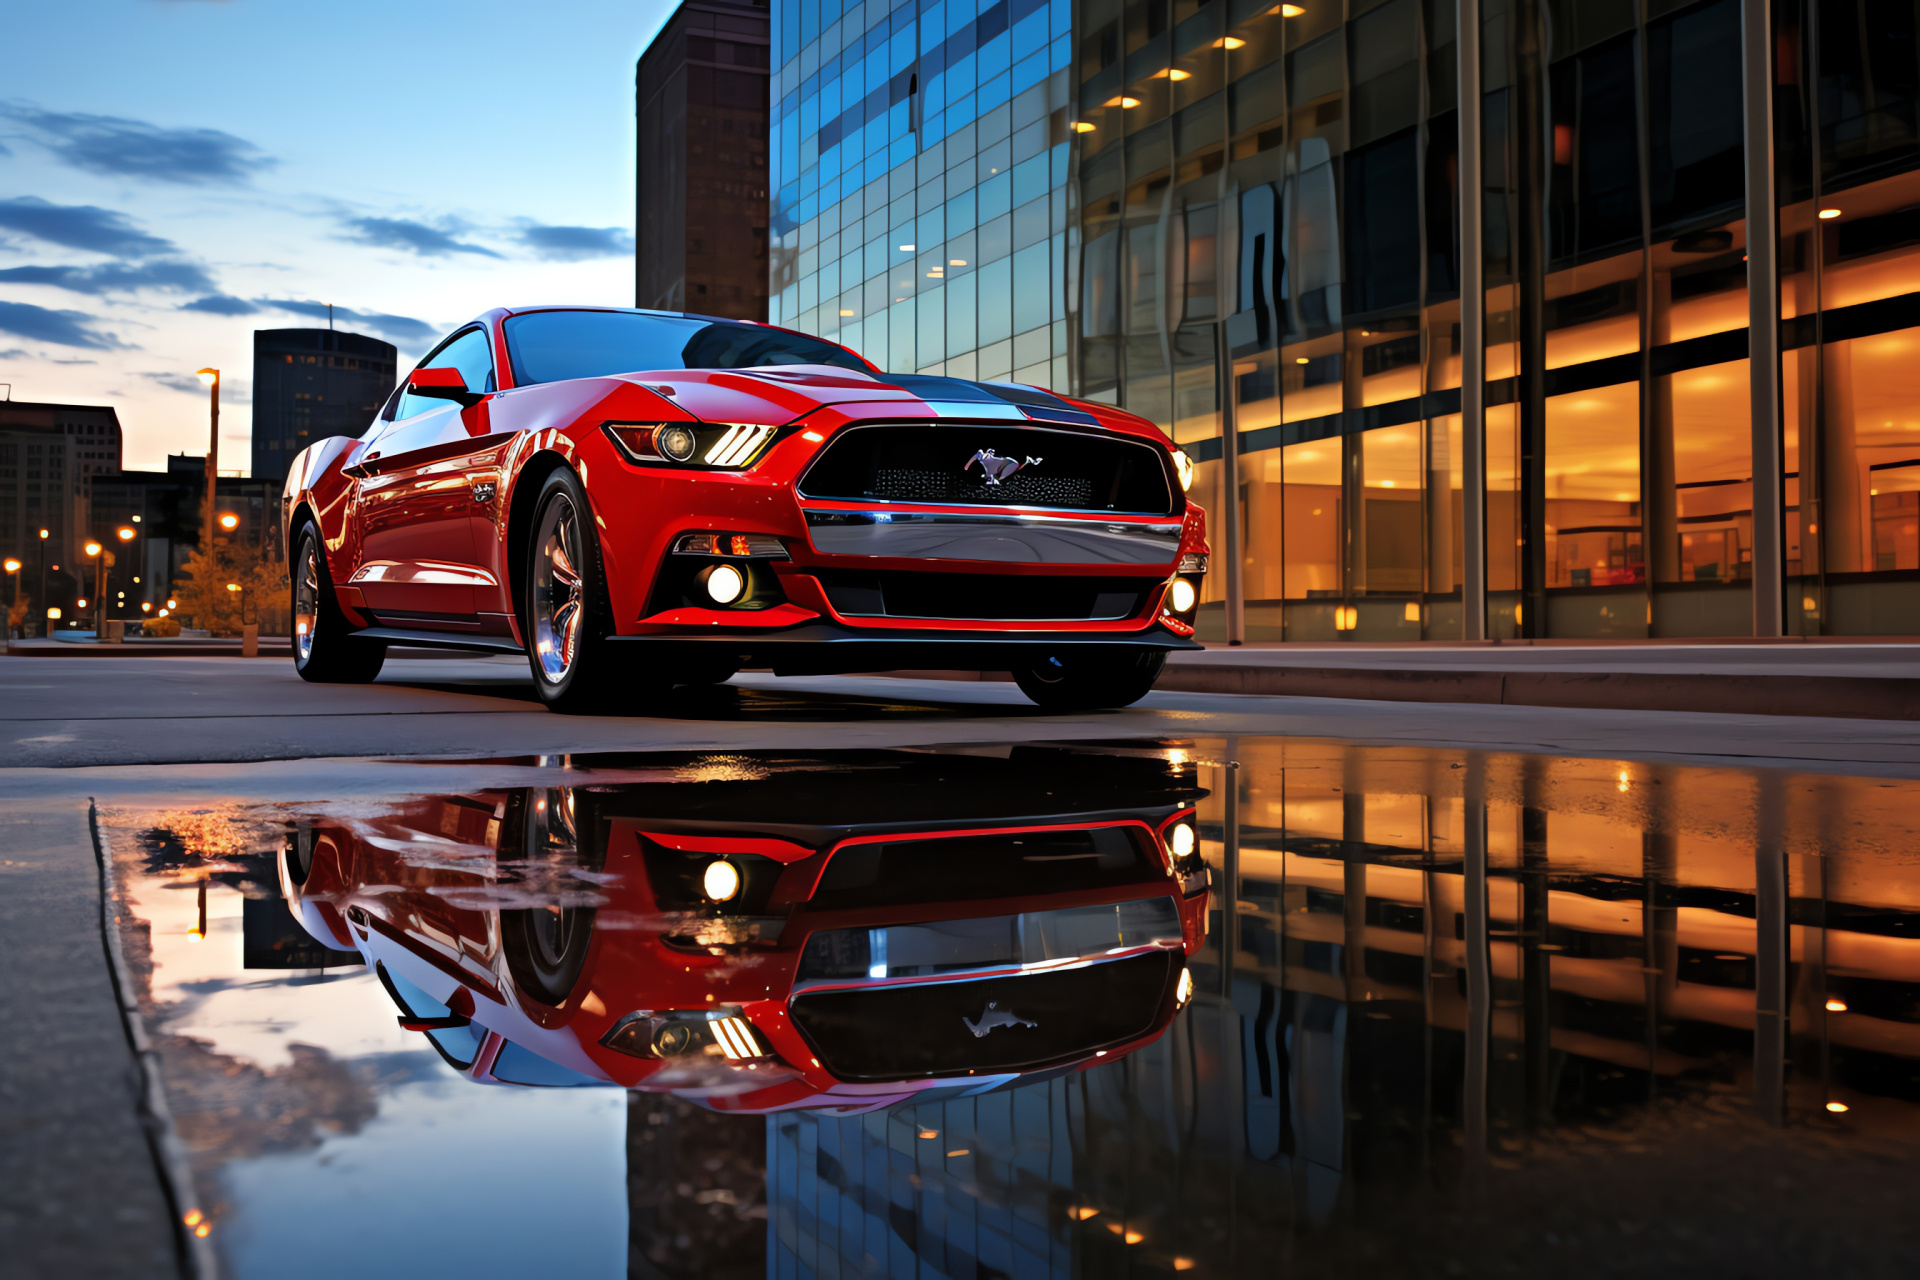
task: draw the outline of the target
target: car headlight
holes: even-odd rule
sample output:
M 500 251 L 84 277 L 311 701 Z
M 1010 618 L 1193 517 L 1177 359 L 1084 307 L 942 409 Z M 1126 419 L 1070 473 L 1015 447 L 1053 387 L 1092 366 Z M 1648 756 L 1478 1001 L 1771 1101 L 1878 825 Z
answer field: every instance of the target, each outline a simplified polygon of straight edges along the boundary
M 599 1042 L 608 1049 L 639 1058 L 677 1059 L 718 1058 L 729 1064 L 758 1063 L 773 1056 L 755 1028 L 736 1007 L 709 1011 L 663 1012 L 641 1011 L 624 1016 Z
M 748 423 L 670 423 L 658 424 L 606 423 L 604 429 L 628 461 L 645 465 L 668 465 L 702 469 L 735 470 L 751 466 L 779 432 L 778 426 Z
M 1182 450 L 1176 449 L 1171 452 L 1178 480 L 1183 492 L 1190 492 L 1195 468 L 1192 459 Z

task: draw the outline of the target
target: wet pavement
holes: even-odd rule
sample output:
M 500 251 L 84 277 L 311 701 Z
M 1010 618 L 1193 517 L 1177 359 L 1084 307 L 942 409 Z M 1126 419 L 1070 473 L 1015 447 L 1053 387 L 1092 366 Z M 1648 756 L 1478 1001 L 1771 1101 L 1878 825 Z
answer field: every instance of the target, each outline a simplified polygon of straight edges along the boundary
M 1908 760 L 1782 768 L 1237 734 L 1058 741 L 1042 720 L 1018 740 L 916 748 L 684 750 L 400 764 L 261 767 L 217 798 L 150 772 L 99 801 L 126 986 L 154 1047 L 181 1159 L 174 1173 L 196 1265 L 220 1275 L 941 1276 L 1376 1274 L 1907 1274 L 1920 1231 L 1907 1207 L 1920 1162 L 1920 791 Z

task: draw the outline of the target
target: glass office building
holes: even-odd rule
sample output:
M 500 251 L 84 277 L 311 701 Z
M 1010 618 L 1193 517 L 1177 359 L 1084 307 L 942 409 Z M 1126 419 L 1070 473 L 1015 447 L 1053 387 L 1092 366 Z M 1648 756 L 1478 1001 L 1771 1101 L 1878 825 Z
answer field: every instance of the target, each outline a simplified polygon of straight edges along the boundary
M 1920 14 L 1912 0 L 1479 0 L 1478 139 L 1463 149 L 1456 0 L 1121 0 L 863 3 L 838 14 L 782 0 L 775 5 L 773 318 L 844 341 L 890 370 L 1013 379 L 1123 406 L 1157 422 L 1201 464 L 1195 492 L 1213 515 L 1215 562 L 1201 634 L 1259 641 L 1920 634 Z M 1748 254 L 1748 188 L 1774 193 L 1765 253 Z M 1477 172 L 1482 214 L 1463 247 L 1460 178 Z M 1748 165 L 1747 127 L 1770 117 L 1773 158 Z M 1478 345 L 1460 290 L 1477 272 L 1485 283 Z M 1748 95 L 1742 65 L 1751 46 L 1773 81 Z M 1757 300 L 1778 310 L 1777 341 L 1750 323 Z M 1462 396 L 1463 355 L 1485 371 L 1479 394 Z M 1748 360 L 1752 332 L 1770 369 L 1757 378 Z M 1742 10 L 1770 15 L 1770 30 L 1745 30 Z

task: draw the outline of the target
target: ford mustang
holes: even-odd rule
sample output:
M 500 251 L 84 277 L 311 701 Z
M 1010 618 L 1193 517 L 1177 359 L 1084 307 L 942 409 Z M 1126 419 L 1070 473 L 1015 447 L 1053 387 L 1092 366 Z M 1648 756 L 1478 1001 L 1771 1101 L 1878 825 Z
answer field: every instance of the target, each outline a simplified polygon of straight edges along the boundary
M 798 675 L 913 668 L 1008 671 L 1041 707 L 1063 710 L 1129 705 L 1151 689 L 1169 651 L 1193 647 L 1193 619 L 1208 558 L 1204 512 L 1186 498 L 1193 465 L 1152 423 L 1109 406 L 1070 401 L 1033 387 L 881 372 L 846 347 L 766 325 L 681 314 L 604 308 L 495 309 L 455 331 L 412 370 L 362 437 L 319 440 L 295 458 L 282 496 L 294 591 L 294 663 L 308 681 L 369 682 L 392 644 L 525 652 L 542 699 L 561 712 L 631 707 L 650 690 L 723 682 L 745 666 Z

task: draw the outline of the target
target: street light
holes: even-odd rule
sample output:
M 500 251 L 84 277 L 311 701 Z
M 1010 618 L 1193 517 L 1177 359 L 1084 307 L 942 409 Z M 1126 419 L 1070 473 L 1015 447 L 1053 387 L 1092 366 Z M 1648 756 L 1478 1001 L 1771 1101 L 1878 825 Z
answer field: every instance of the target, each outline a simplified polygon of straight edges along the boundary
M 223 513 L 219 516 L 218 523 L 221 528 L 229 532 L 237 528 L 239 521 L 238 516 L 232 513 Z
M 50 530 L 46 528 L 39 528 L 38 533 L 40 556 L 39 564 L 40 592 L 40 599 L 44 602 L 46 598 L 46 578 L 47 570 L 46 555 L 47 541 L 50 536 Z
M 17 558 L 8 557 L 4 562 L 4 569 L 7 574 L 13 577 L 13 589 L 11 594 L 7 636 L 12 639 L 12 610 L 18 606 L 20 589 L 19 574 L 23 563 Z
M 106 593 L 105 570 L 109 558 L 100 542 L 91 539 L 83 545 L 86 555 L 95 561 L 95 636 L 97 641 L 105 639 L 105 601 Z M 86 608 L 86 600 L 77 601 L 79 608 Z
M 204 368 L 197 371 L 197 378 L 210 390 L 210 435 L 209 448 L 205 460 L 205 502 L 203 527 L 206 532 L 206 544 L 203 549 L 210 558 L 213 553 L 212 541 L 214 525 L 217 466 L 220 371 L 214 368 Z

